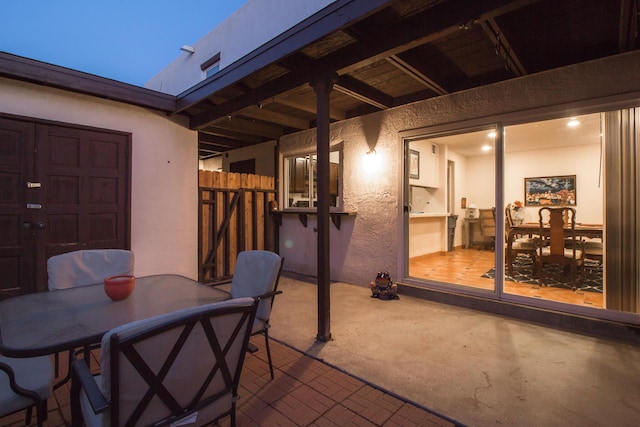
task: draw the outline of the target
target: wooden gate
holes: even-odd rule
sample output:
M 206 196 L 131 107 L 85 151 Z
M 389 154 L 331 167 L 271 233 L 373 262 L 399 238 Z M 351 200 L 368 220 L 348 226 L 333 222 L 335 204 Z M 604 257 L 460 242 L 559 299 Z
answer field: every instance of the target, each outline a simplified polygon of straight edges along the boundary
M 217 282 L 227 280 L 233 275 L 237 254 L 242 250 L 261 249 L 277 251 L 277 238 L 274 221 L 269 212 L 275 201 L 275 179 L 271 177 L 246 174 L 207 171 L 199 170 L 199 282 Z

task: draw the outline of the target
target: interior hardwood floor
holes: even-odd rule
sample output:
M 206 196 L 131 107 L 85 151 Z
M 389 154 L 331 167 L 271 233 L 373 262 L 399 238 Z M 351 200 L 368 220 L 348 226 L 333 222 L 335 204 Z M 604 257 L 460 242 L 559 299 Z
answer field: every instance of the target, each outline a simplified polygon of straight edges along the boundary
M 494 280 L 490 278 L 485 278 L 481 276 L 494 267 L 494 252 L 490 250 L 466 249 L 458 247 L 454 251 L 414 258 L 409 261 L 409 276 L 439 282 L 449 283 L 490 290 L 494 290 Z M 531 284 L 505 281 L 504 292 L 523 296 L 579 305 L 586 305 L 597 308 L 603 308 L 603 293 L 567 289 Z

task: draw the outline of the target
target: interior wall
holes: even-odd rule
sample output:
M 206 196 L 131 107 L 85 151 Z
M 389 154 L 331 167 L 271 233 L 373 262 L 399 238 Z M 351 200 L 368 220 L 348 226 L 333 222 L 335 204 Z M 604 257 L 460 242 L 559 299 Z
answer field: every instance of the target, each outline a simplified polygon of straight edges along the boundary
M 226 152 L 222 156 L 222 170 L 228 172 L 230 163 L 244 160 L 255 159 L 255 165 L 256 169 L 255 174 L 275 177 L 275 150 L 276 142 L 273 141 L 268 142 Z
M 453 161 L 455 164 L 455 172 L 454 179 L 455 183 L 454 192 L 454 199 L 453 204 L 454 210 L 453 214 L 458 216 L 454 238 L 454 245 L 457 247 L 463 245 L 463 233 L 462 226 L 466 212 L 466 210 L 461 207 L 461 200 L 463 197 L 467 198 L 467 203 L 468 205 L 467 174 L 467 158 L 449 150 L 447 153 L 447 159 Z
M 199 160 L 199 170 L 216 171 L 222 171 L 222 158 L 223 157 L 219 156 L 214 157 L 202 160 Z
M 516 200 L 524 201 L 524 178 L 566 175 L 576 175 L 576 221 L 585 223 L 602 224 L 604 220 L 604 195 L 603 184 L 599 183 L 600 157 L 600 144 L 595 144 L 566 147 L 559 147 L 542 150 L 517 152 L 507 154 L 505 161 L 505 203 L 512 203 Z M 528 207 L 524 206 L 524 222 L 538 222 L 538 207 Z
M 467 157 L 466 166 L 466 176 L 467 202 L 468 206 L 472 204 L 478 209 L 489 209 L 495 206 L 495 169 L 494 154 L 492 150 L 491 155 Z
M 554 106 L 559 110 L 566 111 L 565 104 L 574 102 L 595 102 L 598 98 L 640 91 L 640 82 L 636 72 L 640 67 L 640 51 L 624 54 L 507 81 L 415 103 L 331 124 L 330 141 L 344 142 L 344 195 L 345 209 L 357 211 L 357 215 L 346 220 L 347 228 L 331 234 L 331 279 L 366 285 L 375 277 L 376 271 L 390 271 L 394 280 L 404 273 L 403 209 L 404 203 L 402 189 L 403 153 L 400 132 L 445 125 L 471 120 L 485 124 L 483 117 L 510 115 L 517 111 Z M 280 137 L 280 151 L 283 156 L 294 154 L 302 148 L 315 150 L 316 129 Z M 284 237 L 308 244 L 316 244 L 312 227 L 305 229 L 298 226 L 297 219 L 291 218 L 281 228 L 281 243 Z M 315 264 L 297 244 L 290 247 L 281 245 L 281 254 L 287 258 L 285 269 L 296 271 L 293 267 Z M 364 173 L 361 167 L 363 155 L 373 147 L 381 159 L 379 169 L 372 175 Z M 493 205 L 492 177 L 484 177 L 477 186 L 488 194 L 476 203 Z M 472 174 L 480 172 L 480 163 L 467 160 L 466 171 L 466 186 L 476 185 Z M 475 194 L 476 188 L 467 187 L 467 192 Z M 514 193 L 507 193 L 508 200 L 514 197 Z M 334 259 L 334 253 L 339 253 L 340 259 Z
M 130 105 L 4 78 L 0 78 L 0 111 L 8 114 L 131 133 L 132 138 L 131 248 L 135 254 L 135 273 L 140 276 L 163 273 L 174 273 L 197 279 L 197 199 L 197 132 L 187 129 L 186 119 Z

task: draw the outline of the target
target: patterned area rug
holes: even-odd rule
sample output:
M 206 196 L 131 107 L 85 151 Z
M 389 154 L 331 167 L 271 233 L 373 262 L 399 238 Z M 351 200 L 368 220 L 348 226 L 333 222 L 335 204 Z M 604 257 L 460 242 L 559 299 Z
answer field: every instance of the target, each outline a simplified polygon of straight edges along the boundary
M 533 275 L 532 262 L 528 256 L 519 253 L 513 264 L 513 276 L 509 275 L 507 270 L 505 276 L 505 280 L 515 282 L 572 289 L 572 282 L 570 276 L 564 274 L 560 266 L 551 264 L 546 265 L 544 269 L 542 282 L 538 277 Z M 603 284 L 602 267 L 595 262 L 586 259 L 585 264 L 586 272 L 584 281 L 577 286 L 578 290 L 603 293 Z M 485 278 L 495 278 L 495 271 L 493 268 L 481 276 Z

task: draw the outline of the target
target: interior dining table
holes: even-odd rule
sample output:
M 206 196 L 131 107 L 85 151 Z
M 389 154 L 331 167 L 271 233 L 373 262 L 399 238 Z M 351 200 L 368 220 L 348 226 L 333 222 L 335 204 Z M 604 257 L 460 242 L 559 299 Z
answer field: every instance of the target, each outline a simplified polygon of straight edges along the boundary
M 531 222 L 527 223 L 524 223 L 510 227 L 507 240 L 510 244 L 513 240 L 514 236 L 523 235 L 546 235 L 549 231 L 549 227 L 545 226 L 541 228 L 539 222 Z M 576 238 L 580 237 L 591 238 L 603 238 L 603 224 L 592 224 L 576 223 L 575 228 L 575 232 Z M 571 227 L 565 227 L 565 235 L 571 235 Z
M 228 292 L 196 281 L 180 275 L 163 274 L 136 278 L 134 291 L 127 299 L 113 302 L 105 293 L 103 283 L 53 291 L 22 295 L 0 301 L 0 354 L 12 357 L 31 357 L 45 355 L 99 343 L 105 333 L 117 326 L 186 308 L 227 300 L 232 297 Z

